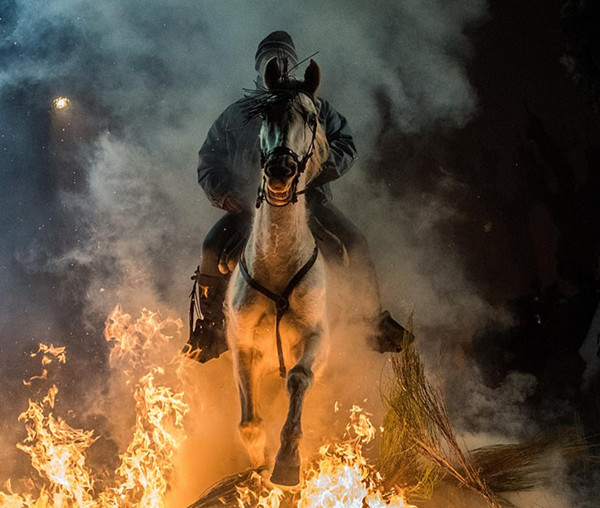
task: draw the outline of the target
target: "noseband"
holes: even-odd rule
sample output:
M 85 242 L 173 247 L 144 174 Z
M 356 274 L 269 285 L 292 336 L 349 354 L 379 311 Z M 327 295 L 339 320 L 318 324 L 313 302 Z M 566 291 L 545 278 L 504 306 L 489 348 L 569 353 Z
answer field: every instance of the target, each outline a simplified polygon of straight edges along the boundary
M 290 148 L 283 145 L 276 146 L 270 151 L 266 152 L 261 148 L 260 152 L 261 162 L 261 168 L 263 173 L 262 180 L 257 193 L 256 208 L 259 208 L 264 200 L 269 205 L 275 207 L 283 207 L 298 201 L 298 195 L 306 193 L 306 189 L 298 191 L 297 188 L 300 177 L 305 170 L 308 163 L 314 152 L 318 120 L 315 116 L 315 124 L 310 126 L 312 134 L 311 141 L 306 153 L 302 157 Z M 264 171 L 267 160 L 271 157 L 279 157 L 282 156 L 290 156 L 296 165 L 296 171 L 291 186 L 291 194 L 289 199 L 283 204 L 272 202 L 269 198 L 266 188 L 267 183 Z M 313 98 L 306 94 L 309 97 L 314 104 Z M 298 92 L 298 94 L 305 92 Z

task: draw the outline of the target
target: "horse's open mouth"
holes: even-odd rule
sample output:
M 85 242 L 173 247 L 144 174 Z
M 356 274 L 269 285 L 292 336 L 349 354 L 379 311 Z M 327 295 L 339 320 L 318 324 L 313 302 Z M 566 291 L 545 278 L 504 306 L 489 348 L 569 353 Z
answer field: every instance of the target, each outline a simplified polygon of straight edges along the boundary
M 274 189 L 268 184 L 267 190 L 269 201 L 279 204 L 284 204 L 288 203 L 291 199 L 291 185 L 286 188 L 287 189 L 282 190 L 278 189 Z

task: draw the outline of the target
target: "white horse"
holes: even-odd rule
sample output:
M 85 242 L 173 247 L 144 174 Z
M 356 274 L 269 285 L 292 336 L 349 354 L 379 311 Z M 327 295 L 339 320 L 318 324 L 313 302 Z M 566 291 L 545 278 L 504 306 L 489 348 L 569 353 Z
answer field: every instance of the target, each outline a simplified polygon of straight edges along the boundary
M 286 381 L 289 398 L 288 415 L 281 432 L 281 442 L 271 478 L 274 483 L 292 486 L 298 484 L 300 475 L 299 443 L 302 435 L 301 422 L 303 403 L 307 392 L 324 363 L 327 354 L 328 334 L 326 319 L 326 277 L 324 261 L 318 251 L 308 224 L 308 215 L 304 190 L 309 182 L 316 177 L 327 154 L 327 143 L 323 129 L 318 121 L 318 107 L 315 95 L 320 82 L 320 69 L 312 59 L 302 81 L 289 81 L 274 57 L 267 65 L 264 76 L 265 90 L 257 95 L 253 104 L 263 118 L 260 134 L 262 183 L 249 239 L 228 286 L 225 306 L 227 341 L 232 352 L 241 408 L 240 435 L 254 467 L 266 467 L 265 447 L 266 434 L 259 411 L 258 400 L 261 380 L 266 375 L 278 369 Z

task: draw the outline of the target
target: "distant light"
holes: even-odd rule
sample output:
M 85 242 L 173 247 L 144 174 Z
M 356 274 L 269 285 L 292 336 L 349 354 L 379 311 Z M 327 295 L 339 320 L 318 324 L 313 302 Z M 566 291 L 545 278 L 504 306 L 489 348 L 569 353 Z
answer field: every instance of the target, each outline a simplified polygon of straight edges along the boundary
M 60 110 L 67 108 L 69 106 L 70 102 L 69 98 L 65 97 L 57 97 L 53 100 L 53 104 L 55 108 L 55 109 Z

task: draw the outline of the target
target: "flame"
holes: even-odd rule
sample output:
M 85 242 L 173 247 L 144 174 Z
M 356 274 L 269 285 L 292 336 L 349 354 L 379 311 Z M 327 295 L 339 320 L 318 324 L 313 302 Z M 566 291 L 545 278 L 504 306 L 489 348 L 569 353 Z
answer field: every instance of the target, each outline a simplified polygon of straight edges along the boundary
M 381 476 L 363 454 L 363 447 L 375 438 L 376 431 L 367 414 L 361 407 L 354 405 L 350 410 L 350 421 L 346 428 L 345 437 L 341 442 L 323 445 L 319 450 L 317 460 L 311 465 L 306 473 L 300 492 L 294 495 L 296 506 L 300 508 L 361 508 L 365 507 L 376 508 L 390 507 L 399 508 L 417 508 L 408 504 L 400 493 L 383 491 Z M 280 508 L 284 494 L 280 489 L 267 487 L 261 476 L 256 473 L 244 484 L 237 488 L 237 501 L 240 508 L 249 507 Z
M 111 346 L 109 364 L 130 388 L 135 407 L 135 421 L 129 443 L 120 456 L 120 464 L 109 481 L 99 482 L 94 472 L 86 463 L 88 450 L 98 438 L 94 431 L 75 428 L 54 413 L 59 388 L 53 383 L 40 400 L 29 400 L 28 407 L 19 417 L 26 430 L 26 437 L 16 446 L 29 456 L 32 467 L 40 478 L 33 476 L 23 483 L 22 492 L 15 492 L 9 480 L 0 494 L 0 506 L 10 508 L 163 508 L 174 469 L 175 456 L 184 439 L 184 418 L 189 409 L 182 394 L 167 383 L 168 376 L 179 376 L 183 371 L 181 354 L 177 356 L 178 361 L 164 362 L 172 339 L 180 334 L 183 325 L 180 320 L 161 318 L 159 314 L 144 309 L 137 320 L 117 306 L 107 319 L 104 336 Z M 292 494 L 294 504 L 300 508 L 380 508 L 384 507 L 415 508 L 406 503 L 400 492 L 384 492 L 382 477 L 363 454 L 363 448 L 375 438 L 376 430 L 365 411 L 357 405 L 350 409 L 350 422 L 341 441 L 321 446 L 317 459 L 308 464 L 300 490 Z M 254 473 L 247 482 L 237 486 L 237 507 L 280 508 L 288 494 L 264 481 L 261 475 Z M 41 357 L 42 373 L 29 379 L 28 385 L 49 380 L 49 370 L 66 362 L 65 348 L 41 344 L 32 357 Z
M 35 380 L 47 380 L 48 372 L 47 366 L 53 363 L 54 360 L 60 363 L 66 363 L 66 358 L 65 347 L 56 347 L 51 344 L 47 345 L 40 342 L 37 352 L 31 353 L 29 356 L 33 358 L 42 353 L 41 363 L 43 367 L 42 372 L 40 375 L 33 376 L 27 380 L 23 380 L 23 384 L 30 387 Z
M 300 494 L 298 508 L 361 508 L 365 506 L 377 508 L 386 506 L 400 508 L 417 508 L 406 503 L 401 495 L 394 492 L 384 493 L 382 487 L 382 477 L 363 454 L 363 446 L 375 439 L 376 431 L 367 414 L 361 407 L 354 405 L 350 410 L 350 422 L 346 428 L 346 439 L 340 443 L 323 445 L 320 449 L 318 462 L 306 473 L 305 482 Z
M 239 508 L 244 508 L 250 506 L 258 508 L 279 508 L 282 500 L 284 496 L 284 492 L 280 489 L 276 487 L 269 489 L 263 486 L 263 477 L 254 471 L 249 480 L 236 488 L 237 492 L 236 500 Z
M 173 456 L 180 443 L 178 436 L 183 430 L 183 419 L 188 409 L 181 393 L 174 393 L 168 386 L 155 386 L 155 377 L 164 373 L 163 369 L 157 367 L 141 378 L 135 392 L 137 418 L 133 437 L 126 451 L 121 457 L 121 464 L 116 472 L 116 477 L 119 481 L 119 485 L 103 495 L 103 506 L 124 507 L 122 506 L 163 507 L 163 499 L 168 487 L 167 477 L 172 467 Z
M 49 505 L 58 508 L 76 506 L 83 508 L 94 506 L 92 497 L 93 481 L 91 474 L 85 463 L 85 450 L 94 442 L 93 431 L 76 430 L 59 417 L 52 415 L 58 388 L 54 384 L 40 403 L 29 400 L 29 407 L 18 418 L 26 424 L 27 436 L 17 447 L 31 457 L 31 464 L 49 484 L 48 491 Z
M 86 451 L 96 440 L 94 432 L 74 428 L 61 418 L 53 415 L 58 389 L 54 383 L 40 402 L 29 400 L 28 408 L 18 417 L 25 424 L 27 436 L 17 447 L 29 455 L 32 466 L 44 481 L 36 493 L 34 487 L 22 494 L 13 492 L 10 481 L 6 483 L 4 492 L 0 491 L 0 506 L 10 508 L 122 508 L 132 507 L 163 508 L 169 477 L 173 470 L 173 457 L 184 439 L 183 420 L 188 408 L 183 399 L 183 394 L 160 382 L 165 375 L 165 367 L 152 364 L 152 356 L 164 354 L 165 347 L 173 336 L 163 332 L 170 327 L 179 330 L 182 326 L 181 321 L 170 319 L 162 320 L 158 314 L 145 310 L 137 321 L 118 307 L 109 315 L 104 335 L 112 345 L 110 363 L 131 378 L 136 412 L 136 421 L 131 440 L 114 475 L 114 482 L 99 493 L 95 491 L 94 473 L 86 464 Z M 41 344 L 34 357 L 41 354 L 42 374 L 27 381 L 30 386 L 33 380 L 47 380 L 49 366 L 53 363 L 66 363 L 65 349 Z M 137 378 L 132 376 L 141 369 L 145 372 Z

